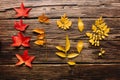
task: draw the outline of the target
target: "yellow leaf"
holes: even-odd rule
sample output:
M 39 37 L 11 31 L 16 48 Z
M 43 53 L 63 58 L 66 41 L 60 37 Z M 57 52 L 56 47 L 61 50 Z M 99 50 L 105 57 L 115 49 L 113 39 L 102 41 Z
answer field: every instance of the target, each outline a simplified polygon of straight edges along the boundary
M 92 25 L 92 28 L 93 32 L 96 32 L 97 28 L 95 25 Z
M 105 50 L 102 48 L 101 47 L 99 54 L 98 52 L 98 56 L 103 56 L 105 54 Z
M 57 55 L 60 57 L 65 58 L 66 57 L 65 53 L 60 52 L 56 52 L 56 56 Z
M 66 35 L 66 43 L 65 52 L 67 52 L 70 48 L 70 41 L 68 35 Z
M 105 33 L 108 33 L 110 30 L 110 28 L 106 28 L 108 29 L 105 29 Z
M 45 40 L 38 40 L 34 42 L 36 45 L 43 45 L 45 42 Z
M 96 41 L 96 46 L 100 46 L 100 45 L 99 41 Z
M 66 15 L 65 13 L 63 16 L 62 15 L 60 20 L 57 20 L 57 24 L 59 28 L 61 28 L 65 30 L 69 29 L 72 24 L 72 20 L 71 22 Z
M 86 35 L 91 38 L 92 38 L 92 33 L 87 32 Z
M 42 23 L 48 23 L 46 24 L 50 23 L 50 21 L 48 17 L 44 14 L 42 14 L 42 15 L 38 17 L 38 21 Z
M 45 34 L 44 29 L 41 29 L 37 28 L 32 31 L 40 34 L 44 34 L 44 32 Z
M 93 46 L 94 44 L 95 43 L 93 39 L 90 39 L 89 41 Z
M 65 52 L 65 49 L 61 46 L 56 46 L 57 49 L 61 51 Z
M 78 22 L 78 28 L 81 33 L 84 29 L 84 25 L 83 22 L 79 17 Z
M 102 36 L 103 40 L 105 37 L 106 36 Z
M 102 56 L 102 53 L 98 53 L 98 56 Z
M 108 36 L 108 34 L 106 33 L 104 33 L 104 36 Z
M 78 56 L 80 54 L 74 53 L 70 53 L 70 55 L 69 53 L 67 57 L 70 58 L 74 58 Z
M 77 44 L 77 51 L 80 53 L 83 47 L 83 41 L 81 39 Z
M 106 51 L 102 48 L 101 47 L 100 51 L 103 55 L 105 52 Z
M 76 63 L 72 61 L 68 61 L 67 63 L 71 66 L 75 65 Z
M 45 35 L 46 34 L 41 34 L 37 36 L 37 39 L 44 39 Z

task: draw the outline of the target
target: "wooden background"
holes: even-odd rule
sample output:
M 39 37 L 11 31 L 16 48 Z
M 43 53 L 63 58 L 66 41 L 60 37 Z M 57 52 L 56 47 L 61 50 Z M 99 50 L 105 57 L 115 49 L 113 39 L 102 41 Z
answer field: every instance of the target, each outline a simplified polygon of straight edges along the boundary
M 18 49 L 14 49 L 16 48 L 9 46 L 13 43 L 12 42 L 11 36 L 15 35 L 19 32 L 18 31 L 14 29 L 14 21 L 19 21 L 20 19 L 15 17 L 16 12 L 12 9 L 15 7 L 20 7 L 21 1 L 22 0 L 0 0 L 0 80 L 49 80 L 102 80 L 120 80 L 120 0 L 24 0 L 24 3 L 25 7 L 29 7 L 33 9 L 29 12 L 29 18 L 25 19 L 24 18 L 24 23 L 29 24 L 29 26 L 25 32 L 25 36 L 31 36 L 31 39 L 30 44 L 31 44 L 30 48 L 24 48 L 22 47 Z M 78 41 L 80 40 L 84 40 L 84 48 L 80 55 L 76 58 L 73 60 L 77 62 L 77 65 L 73 67 L 70 68 L 66 63 L 66 62 L 55 55 L 56 50 L 55 47 L 57 45 L 64 45 L 65 41 L 65 34 L 68 34 L 71 41 L 71 49 L 76 51 L 75 47 Z M 103 18 L 111 30 L 108 37 L 103 41 L 101 41 L 101 45 L 100 47 L 95 47 L 91 46 L 88 42 L 88 37 L 84 34 L 88 31 L 91 31 L 91 26 L 98 17 L 103 16 Z M 19 67 L 15 67 L 15 63 L 17 62 L 17 58 L 15 56 L 16 53 L 22 54 L 25 49 L 29 49 L 29 54 L 32 55 L 36 56 L 36 58 L 33 62 L 33 68 L 31 69 L 25 66 Z M 44 46 L 38 46 L 33 43 L 36 39 L 36 35 L 32 33 L 32 30 L 37 27 L 45 29 L 46 34 L 47 44 Z M 65 31 L 60 29 L 56 26 L 56 20 L 58 20 L 65 12 L 68 16 L 73 22 L 73 24 L 70 30 Z M 37 18 L 40 14 L 44 13 L 49 17 L 51 21 L 51 25 L 42 24 L 38 22 Z M 77 26 L 77 21 L 78 17 L 81 17 L 85 25 L 85 29 L 82 34 L 78 31 Z M 106 54 L 105 55 L 102 59 L 97 56 L 97 52 L 100 48 L 101 47 L 102 47 L 106 50 Z

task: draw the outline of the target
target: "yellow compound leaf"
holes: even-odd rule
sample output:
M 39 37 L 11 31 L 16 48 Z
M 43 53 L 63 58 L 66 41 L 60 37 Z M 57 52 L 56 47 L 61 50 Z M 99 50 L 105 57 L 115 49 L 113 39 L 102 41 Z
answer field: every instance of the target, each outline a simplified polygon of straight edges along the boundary
M 83 22 L 79 17 L 78 22 L 78 28 L 81 33 L 84 29 L 84 23 Z
M 67 63 L 71 66 L 76 65 L 76 63 L 72 61 L 68 61 Z
M 102 18 L 101 16 L 100 18 L 96 20 L 94 24 L 92 26 L 92 32 L 91 33 L 87 33 L 85 34 L 89 37 L 89 41 L 92 45 L 96 46 L 100 46 L 100 40 L 106 39 L 105 38 L 107 35 L 108 37 L 108 32 L 110 31 L 110 27 L 109 29 L 106 24 Z
M 70 53 L 70 55 L 69 53 L 67 57 L 70 58 L 74 58 L 78 56 L 80 54 L 74 53 Z
M 44 32 L 45 34 L 44 29 L 41 29 L 37 28 L 33 30 L 33 32 L 41 34 L 44 34 Z
M 44 39 L 45 35 L 46 34 L 41 34 L 37 36 L 37 39 Z
M 34 42 L 36 45 L 43 45 L 45 42 L 45 40 L 38 40 Z
M 66 57 L 65 53 L 60 52 L 56 52 L 56 56 L 57 55 L 62 58 L 65 58 Z
M 68 35 L 66 35 L 66 43 L 65 52 L 67 52 L 70 48 L 70 41 Z
M 80 53 L 83 48 L 83 41 L 81 40 L 77 43 L 77 47 L 76 47 L 78 52 Z
M 48 23 L 46 24 L 50 23 L 50 21 L 48 17 L 44 14 L 42 14 L 42 15 L 38 17 L 38 21 L 42 23 Z
M 61 51 L 65 52 L 65 49 L 61 46 L 56 46 L 57 49 Z
M 72 24 L 72 20 L 71 22 L 66 15 L 65 13 L 62 17 L 61 15 L 61 19 L 57 21 L 57 23 L 58 27 L 65 30 L 69 29 Z

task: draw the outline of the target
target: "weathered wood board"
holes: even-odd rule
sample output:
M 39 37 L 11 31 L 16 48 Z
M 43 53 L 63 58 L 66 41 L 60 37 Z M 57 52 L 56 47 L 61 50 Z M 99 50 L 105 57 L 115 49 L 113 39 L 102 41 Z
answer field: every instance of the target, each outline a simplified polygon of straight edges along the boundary
M 49 80 L 47 79 L 54 80 L 120 80 L 120 26 L 120 0 L 23 0 L 25 7 L 29 7 L 32 8 L 32 9 L 29 14 L 28 18 L 23 19 L 24 23 L 29 24 L 29 26 L 25 32 L 25 36 L 30 36 L 31 38 L 30 44 L 30 48 L 27 48 L 21 47 L 17 49 L 13 47 L 11 47 L 12 41 L 11 36 L 16 35 L 19 31 L 15 30 L 13 26 L 14 26 L 14 21 L 18 21 L 21 19 L 15 17 L 16 12 L 12 9 L 15 7 L 19 7 L 22 1 L 18 0 L 0 0 L 0 80 Z M 76 45 L 79 40 L 83 40 L 84 42 L 84 48 L 80 55 L 76 58 L 73 60 L 77 62 L 77 65 L 71 68 L 67 65 L 65 60 L 61 59 L 55 55 L 56 50 L 55 46 L 60 45 L 64 45 L 65 41 L 65 34 L 68 34 L 71 42 L 71 50 L 74 51 L 76 50 Z M 91 27 L 95 20 L 99 18 L 101 16 L 103 16 L 103 18 L 107 24 L 110 28 L 110 32 L 109 35 L 105 40 L 101 41 L 101 46 L 99 47 L 94 47 L 90 45 L 88 41 L 88 37 L 84 34 L 87 32 L 91 31 Z M 32 55 L 36 56 L 36 58 L 33 62 L 33 68 L 31 69 L 25 66 L 17 67 L 16 68 L 15 64 L 17 60 L 15 56 L 16 53 L 22 54 L 25 49 L 28 49 L 30 55 Z M 31 31 L 35 28 L 41 28 L 45 29 L 46 37 L 47 41 L 46 45 L 42 46 L 38 46 L 33 43 L 36 39 L 36 35 Z M 65 13 L 66 13 L 68 17 L 72 20 L 73 24 L 70 30 L 65 31 L 58 28 L 56 24 L 56 20 L 57 20 Z M 50 18 L 51 24 L 48 25 L 39 23 L 37 18 L 40 14 L 44 13 Z M 78 31 L 77 24 L 78 17 L 81 17 L 85 25 L 85 30 L 81 33 Z M 103 47 L 106 51 L 106 53 L 103 58 L 98 58 L 97 54 L 100 47 Z

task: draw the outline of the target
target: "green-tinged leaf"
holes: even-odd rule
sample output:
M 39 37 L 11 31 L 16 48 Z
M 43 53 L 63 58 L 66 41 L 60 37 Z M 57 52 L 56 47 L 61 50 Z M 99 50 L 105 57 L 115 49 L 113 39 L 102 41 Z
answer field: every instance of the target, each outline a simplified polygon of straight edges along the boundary
M 61 51 L 65 52 L 65 51 L 64 47 L 60 46 L 56 46 L 57 49 Z
M 83 47 L 83 41 L 81 39 L 77 44 L 77 46 L 76 47 L 78 52 L 80 53 Z
M 70 48 L 70 41 L 68 35 L 66 35 L 66 46 L 65 51 L 67 52 Z
M 68 61 L 67 63 L 71 66 L 75 65 L 76 63 L 72 61 Z
M 83 22 L 79 17 L 78 22 L 78 28 L 81 33 L 84 29 L 84 23 Z
M 56 52 L 56 56 L 57 55 L 60 57 L 65 58 L 66 57 L 65 53 L 60 52 Z
M 74 58 L 78 56 L 80 54 L 74 53 L 70 53 L 70 55 L 69 53 L 67 57 L 70 58 Z

